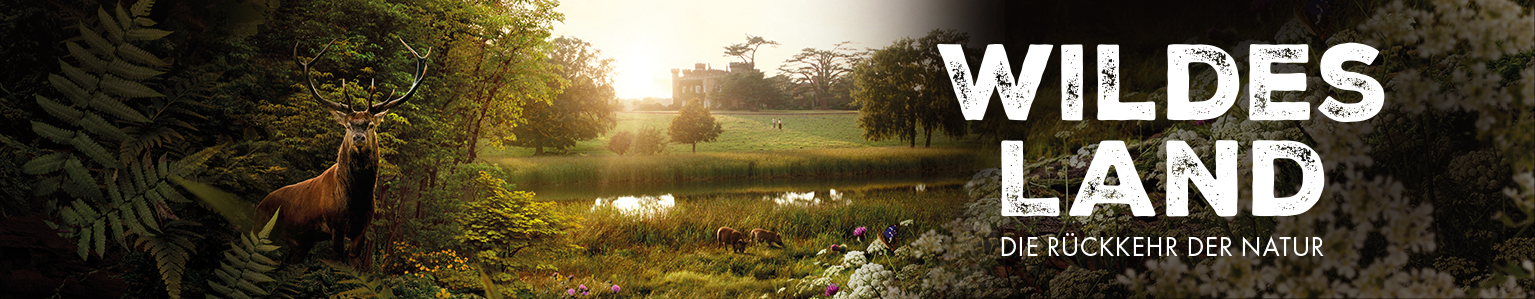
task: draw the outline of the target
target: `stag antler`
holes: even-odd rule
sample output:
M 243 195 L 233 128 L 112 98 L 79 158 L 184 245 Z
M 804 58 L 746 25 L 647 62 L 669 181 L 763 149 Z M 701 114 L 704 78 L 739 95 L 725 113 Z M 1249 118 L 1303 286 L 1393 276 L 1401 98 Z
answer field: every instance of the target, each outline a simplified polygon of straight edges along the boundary
M 429 47 L 426 55 L 421 55 L 401 39 L 400 41 L 416 58 L 416 70 L 412 84 L 405 94 L 398 98 L 371 105 L 367 111 L 371 113 L 379 113 L 390 109 L 404 102 L 412 97 L 419 87 L 421 82 L 424 77 L 424 73 L 427 68 L 426 59 L 432 53 Z M 389 94 L 393 96 L 393 91 Z
M 330 46 L 333 45 L 335 40 L 333 40 L 311 59 L 306 62 L 300 62 L 303 68 L 303 72 L 308 82 L 309 88 L 313 96 L 322 104 L 334 110 L 345 112 L 352 111 L 350 106 L 325 99 L 318 91 L 309 69 L 310 65 L 317 61 Z M 297 51 L 299 44 L 296 42 L 294 49 L 294 57 L 298 59 Z M 343 90 L 345 85 L 343 80 Z

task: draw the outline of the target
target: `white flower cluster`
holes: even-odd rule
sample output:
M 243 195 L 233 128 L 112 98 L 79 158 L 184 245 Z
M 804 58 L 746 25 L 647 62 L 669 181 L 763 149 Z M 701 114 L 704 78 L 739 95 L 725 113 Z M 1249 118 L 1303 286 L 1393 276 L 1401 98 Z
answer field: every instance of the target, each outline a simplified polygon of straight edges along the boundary
M 1343 123 L 1313 119 L 1297 128 L 1286 122 L 1255 123 L 1222 117 L 1213 127 L 1211 139 L 1235 139 L 1245 143 L 1255 139 L 1298 140 L 1309 135 L 1332 177 L 1340 177 L 1324 189 L 1323 197 L 1310 211 L 1297 216 L 1276 218 L 1275 236 L 1323 235 L 1322 257 L 1278 257 L 1274 262 L 1240 257 L 1207 258 L 1192 266 L 1177 258 L 1148 261 L 1146 274 L 1132 269 L 1119 276 L 1120 282 L 1158 297 L 1212 296 L 1217 297 L 1427 297 L 1466 296 L 1466 290 L 1457 286 L 1451 275 L 1431 269 L 1409 267 L 1410 256 L 1432 253 L 1437 247 L 1431 227 L 1433 208 L 1425 202 L 1413 203 L 1404 193 L 1403 184 L 1390 178 L 1366 174 L 1373 162 L 1367 137 L 1374 131 L 1374 121 Z M 1535 42 L 1534 22 L 1527 10 L 1507 1 L 1477 1 L 1475 5 L 1453 0 L 1435 2 L 1434 12 L 1409 9 L 1398 1 L 1381 10 L 1359 27 L 1377 48 L 1386 42 L 1402 44 L 1424 58 L 1462 51 L 1464 55 L 1440 59 L 1443 73 L 1425 74 L 1423 70 L 1411 69 L 1391 75 L 1388 85 L 1395 102 L 1418 102 L 1418 108 L 1406 104 L 1408 113 L 1421 112 L 1428 102 L 1442 109 L 1455 108 L 1481 112 L 1478 128 L 1497 139 L 1518 135 L 1491 127 L 1500 119 L 1510 124 L 1520 121 L 1509 118 L 1514 92 L 1485 66 L 1503 55 L 1528 51 Z M 1511 188 L 1504 191 L 1517 202 L 1526 198 L 1531 209 L 1535 209 L 1535 175 L 1522 171 L 1522 191 Z M 1523 292 L 1506 280 L 1492 282 L 1500 287 L 1481 290 L 1483 296 L 1524 296 Z M 1385 240 L 1384 254 L 1366 260 L 1361 252 L 1369 239 Z M 1328 41 L 1329 45 L 1363 39 L 1358 33 L 1344 31 Z M 1474 182 L 1488 181 L 1484 170 L 1453 174 Z M 1281 44 L 1297 35 L 1294 26 L 1287 24 L 1275 37 Z M 1321 98 L 1316 91 L 1287 97 L 1314 103 Z M 1466 163 L 1485 165 L 1491 157 L 1468 156 Z M 1518 140 L 1496 139 L 1502 149 Z M 1448 85 L 1435 78 L 1449 78 Z M 1535 106 L 1535 99 L 1524 105 Z M 1525 73 L 1535 74 L 1528 66 Z
M 841 266 L 845 268 L 857 268 L 869 262 L 865 255 L 863 251 L 852 251 L 845 254 L 842 259 Z
M 844 290 L 836 294 L 833 298 L 842 299 L 858 299 L 881 298 L 880 293 L 889 288 L 891 280 L 894 276 L 893 272 L 886 269 L 882 265 L 875 263 L 867 263 L 855 271 L 849 279 Z
M 887 255 L 892 252 L 884 245 L 884 242 L 877 242 L 870 242 L 870 244 L 867 248 L 866 251 L 868 255 Z
M 1096 150 L 1098 144 L 1092 144 L 1078 149 L 1074 155 L 1069 156 L 1068 161 L 1068 165 L 1072 168 L 1082 168 L 1087 167 L 1093 158 L 1093 154 Z

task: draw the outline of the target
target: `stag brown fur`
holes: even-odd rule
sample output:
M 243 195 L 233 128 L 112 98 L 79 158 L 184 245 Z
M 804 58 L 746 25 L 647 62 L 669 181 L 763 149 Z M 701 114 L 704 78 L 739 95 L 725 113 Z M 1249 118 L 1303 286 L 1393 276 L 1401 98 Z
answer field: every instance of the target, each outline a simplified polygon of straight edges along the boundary
M 716 233 L 716 239 L 719 244 L 739 253 L 744 252 L 746 246 L 748 241 L 746 235 L 729 227 L 720 227 Z
M 780 248 L 784 247 L 781 235 L 775 232 L 759 228 L 755 228 L 750 231 L 750 235 L 753 241 L 758 244 L 765 243 L 771 245 L 775 245 Z
M 316 242 L 331 239 L 337 260 L 357 264 L 350 257 L 359 255 L 364 247 L 362 234 L 374 215 L 374 190 L 378 172 L 379 153 L 376 132 L 378 122 L 389 109 L 409 99 L 417 90 L 426 69 L 425 56 L 417 54 L 407 43 L 406 48 L 418 58 L 415 79 L 408 91 L 400 97 L 369 106 L 363 111 L 352 110 L 351 106 L 330 101 L 321 96 L 309 75 L 309 67 L 324 51 L 306 63 L 302 63 L 312 96 L 327 107 L 336 121 L 345 128 L 345 135 L 338 151 L 336 163 L 316 177 L 280 188 L 266 196 L 256 207 L 255 218 L 265 224 L 280 207 L 282 211 L 274 227 L 275 237 L 285 241 L 291 250 L 284 260 L 284 264 L 302 261 Z M 351 239 L 349 251 L 346 241 L 347 237 Z

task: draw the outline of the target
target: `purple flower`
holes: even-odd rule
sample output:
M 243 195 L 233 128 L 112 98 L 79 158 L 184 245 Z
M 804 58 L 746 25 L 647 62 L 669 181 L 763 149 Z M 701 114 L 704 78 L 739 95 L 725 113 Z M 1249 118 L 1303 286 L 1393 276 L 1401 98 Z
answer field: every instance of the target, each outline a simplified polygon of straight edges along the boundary
M 574 289 L 567 289 L 567 294 L 571 296 L 574 296 L 576 292 L 575 291 Z
M 580 284 L 579 286 L 578 284 L 578 289 L 579 289 L 584 292 L 588 290 L 588 289 L 584 284 Z
M 824 295 L 829 297 L 835 295 L 839 290 L 840 289 L 837 284 L 833 283 L 831 283 L 826 289 L 824 293 Z
M 859 237 L 860 238 L 864 235 L 867 230 L 867 228 L 861 226 L 854 229 L 853 233 L 855 237 Z
M 583 291 L 582 294 L 582 296 L 589 296 L 589 292 Z
M 620 289 L 619 285 L 614 284 L 616 285 L 612 285 L 611 290 L 616 293 L 619 292 L 621 288 Z

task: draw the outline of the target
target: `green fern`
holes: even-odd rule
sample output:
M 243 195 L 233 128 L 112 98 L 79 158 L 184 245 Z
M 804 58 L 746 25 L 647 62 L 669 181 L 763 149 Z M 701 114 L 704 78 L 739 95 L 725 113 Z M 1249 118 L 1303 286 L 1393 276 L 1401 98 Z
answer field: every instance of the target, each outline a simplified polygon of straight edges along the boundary
M 167 294 L 172 298 L 180 298 L 182 277 L 185 271 L 185 263 L 196 249 L 191 240 L 201 238 L 201 236 L 184 229 L 189 226 L 198 226 L 193 222 L 176 220 L 167 222 L 161 233 L 156 235 L 140 235 L 134 245 L 154 257 L 162 279 L 166 286 Z M 98 231 L 98 236 L 102 235 Z
M 210 279 L 208 283 L 211 288 L 223 296 L 207 295 L 211 298 L 249 298 L 253 295 L 271 295 L 272 291 L 256 286 L 259 284 L 276 282 L 274 278 L 266 274 L 276 269 L 279 263 L 266 255 L 279 248 L 269 238 L 270 233 L 281 211 L 279 208 L 260 231 L 243 234 L 239 242 L 230 242 L 231 249 L 224 252 L 225 259 L 215 273 L 219 280 Z
M 330 267 L 339 276 L 347 277 L 349 278 L 338 283 L 345 284 L 355 285 L 355 288 L 330 296 L 330 298 L 371 298 L 386 299 L 395 298 L 391 288 L 381 280 L 377 279 L 371 274 L 358 271 L 348 266 L 336 262 L 325 260 L 321 261 Z

